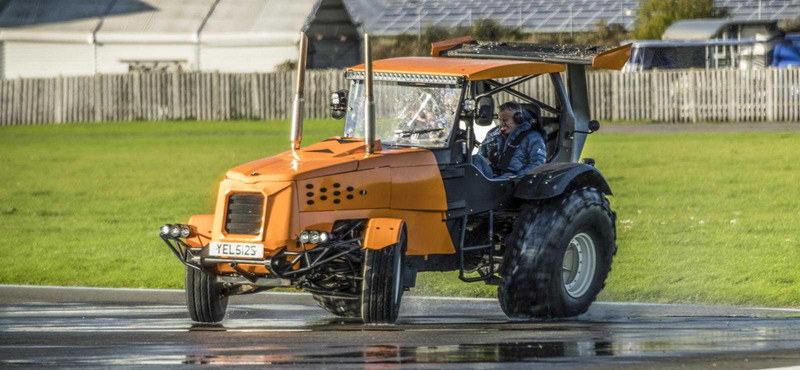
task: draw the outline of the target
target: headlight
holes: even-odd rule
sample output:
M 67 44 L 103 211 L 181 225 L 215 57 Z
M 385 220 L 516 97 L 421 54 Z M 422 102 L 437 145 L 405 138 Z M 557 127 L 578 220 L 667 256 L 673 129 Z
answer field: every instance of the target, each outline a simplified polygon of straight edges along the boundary
M 171 229 L 171 225 L 169 224 L 164 224 L 160 229 L 160 234 L 163 235 L 167 235 L 169 234 Z
M 318 231 L 311 230 L 307 231 L 301 231 L 298 237 L 298 241 L 303 244 L 315 244 L 324 243 L 332 239 L 331 234 L 323 231 Z
M 191 235 L 191 231 L 190 227 L 186 225 L 182 225 L 181 227 L 180 234 L 181 237 L 186 238 L 190 236 Z
M 309 241 L 310 237 L 309 232 L 305 231 L 303 231 L 299 234 L 298 241 L 303 244 L 307 244 Z
M 174 238 L 176 238 L 180 236 L 181 234 L 181 226 L 176 224 L 177 225 L 172 225 L 170 229 L 170 236 Z

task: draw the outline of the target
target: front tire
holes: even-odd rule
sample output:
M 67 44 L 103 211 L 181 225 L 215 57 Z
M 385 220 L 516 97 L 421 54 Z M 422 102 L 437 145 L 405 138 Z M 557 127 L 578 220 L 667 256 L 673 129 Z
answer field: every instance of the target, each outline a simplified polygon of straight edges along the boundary
M 185 286 L 187 306 L 192 320 L 196 322 L 207 323 L 214 323 L 222 321 L 225 315 L 228 303 L 228 297 L 222 294 L 220 286 L 215 283 L 213 276 L 196 269 L 187 266 L 186 271 Z
M 508 261 L 504 261 L 504 275 L 498 288 L 498 296 L 502 309 L 511 318 L 560 318 L 577 316 L 586 312 L 604 286 L 616 249 L 615 217 L 605 196 L 596 189 L 587 187 L 575 190 L 562 197 L 544 202 L 524 210 L 510 238 L 509 245 Z
M 403 291 L 403 277 L 406 249 L 407 249 L 405 224 L 403 224 L 398 243 L 379 250 L 365 250 L 364 258 L 361 309 L 361 316 L 364 323 L 394 323 L 398 317 Z

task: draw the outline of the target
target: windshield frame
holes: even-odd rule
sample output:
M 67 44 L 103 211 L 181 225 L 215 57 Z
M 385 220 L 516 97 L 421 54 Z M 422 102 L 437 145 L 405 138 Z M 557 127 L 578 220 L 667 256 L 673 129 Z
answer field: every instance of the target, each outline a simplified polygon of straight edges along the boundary
M 467 93 L 467 89 L 470 84 L 466 83 L 464 77 L 458 77 L 434 75 L 419 75 L 387 73 L 374 73 L 374 77 L 375 81 L 388 82 L 402 84 L 414 87 L 423 87 L 446 88 L 458 89 L 458 101 L 455 107 L 455 113 L 451 121 L 448 126 L 449 130 L 448 136 L 443 142 L 447 144 L 440 146 L 429 146 L 414 144 L 388 143 L 381 142 L 382 145 L 389 147 L 421 148 L 431 150 L 440 150 L 452 148 L 461 118 L 461 113 L 463 109 L 463 104 Z M 348 112 L 352 112 L 354 101 L 354 88 L 359 82 L 363 83 L 364 79 L 364 72 L 359 72 L 347 71 L 345 76 L 349 83 L 350 95 L 348 98 Z M 364 138 L 364 132 L 353 132 L 351 136 L 347 136 L 347 118 L 345 118 L 345 123 L 343 129 L 343 137 Z

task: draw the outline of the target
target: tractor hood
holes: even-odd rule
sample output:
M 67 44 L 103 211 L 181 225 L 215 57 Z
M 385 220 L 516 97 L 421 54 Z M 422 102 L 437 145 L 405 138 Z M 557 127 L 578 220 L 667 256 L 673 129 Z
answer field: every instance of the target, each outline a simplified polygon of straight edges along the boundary
M 270 157 L 243 164 L 227 171 L 226 178 L 241 181 L 245 183 L 253 183 L 269 181 L 289 181 L 306 179 L 380 167 L 406 167 L 428 165 L 436 165 L 435 157 L 429 150 L 416 148 L 400 148 L 382 149 L 379 142 L 376 143 L 375 153 L 367 155 L 364 139 L 333 137 L 323 141 L 295 151 L 289 151 Z

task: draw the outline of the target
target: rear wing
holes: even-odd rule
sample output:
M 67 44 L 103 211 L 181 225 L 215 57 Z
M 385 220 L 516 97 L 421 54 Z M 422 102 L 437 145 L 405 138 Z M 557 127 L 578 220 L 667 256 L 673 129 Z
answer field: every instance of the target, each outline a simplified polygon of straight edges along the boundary
M 432 44 L 431 53 L 432 57 L 447 57 L 481 59 L 500 59 L 543 62 L 559 64 L 591 66 L 595 68 L 617 70 L 621 70 L 630 57 L 631 51 L 631 44 L 618 47 L 608 46 L 589 46 L 499 42 L 490 42 L 474 41 L 469 36 L 460 38 L 442 41 Z

